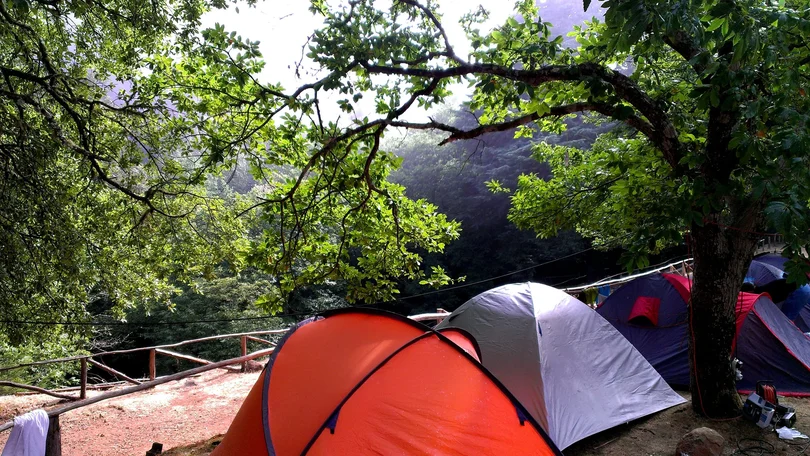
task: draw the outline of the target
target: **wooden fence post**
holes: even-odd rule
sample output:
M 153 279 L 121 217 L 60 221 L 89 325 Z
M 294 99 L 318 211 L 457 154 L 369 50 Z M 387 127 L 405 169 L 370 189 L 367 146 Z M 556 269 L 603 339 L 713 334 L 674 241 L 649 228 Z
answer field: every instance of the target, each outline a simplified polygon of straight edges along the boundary
M 59 414 L 49 418 L 49 426 L 46 438 L 46 447 L 45 456 L 62 456 L 61 445 L 61 430 L 59 418 Z
M 155 380 L 156 376 L 156 366 L 155 361 L 156 355 L 156 351 L 155 349 L 151 349 L 149 353 L 149 377 L 150 381 L 151 381 Z
M 436 325 L 440 324 L 444 319 L 445 317 L 446 316 L 436 317 Z M 437 308 L 436 311 L 438 313 L 443 313 L 447 312 L 445 309 L 441 308 Z
M 81 361 L 81 368 L 80 399 L 86 399 L 87 382 L 87 372 L 88 366 L 86 358 L 81 358 L 80 363 Z
M 243 357 L 247 355 L 247 336 L 242 335 L 244 336 L 241 336 L 241 356 Z M 241 372 L 244 373 L 247 371 L 247 361 L 243 361 L 241 367 Z

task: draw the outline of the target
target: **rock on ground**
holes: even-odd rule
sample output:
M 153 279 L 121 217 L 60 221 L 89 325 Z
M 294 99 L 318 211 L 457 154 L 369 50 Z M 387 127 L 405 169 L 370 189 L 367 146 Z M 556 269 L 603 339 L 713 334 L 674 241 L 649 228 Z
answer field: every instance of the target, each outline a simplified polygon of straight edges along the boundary
M 705 427 L 700 427 L 689 432 L 681 439 L 676 448 L 675 456 L 720 456 L 723 451 L 725 440 L 721 435 L 711 428 Z

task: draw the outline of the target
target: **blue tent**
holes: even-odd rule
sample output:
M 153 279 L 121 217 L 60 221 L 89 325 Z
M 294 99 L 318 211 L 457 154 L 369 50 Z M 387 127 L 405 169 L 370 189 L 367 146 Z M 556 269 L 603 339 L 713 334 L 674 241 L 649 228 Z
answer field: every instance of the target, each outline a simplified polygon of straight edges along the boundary
M 783 270 L 771 264 L 757 260 L 753 260 L 750 265 L 746 274 L 745 281 L 757 287 L 761 287 L 784 278 L 784 274 Z
M 685 277 L 669 274 L 652 274 L 629 282 L 616 290 L 596 311 L 617 328 L 672 386 L 685 386 L 689 384 L 689 355 L 688 306 L 691 284 Z M 737 333 L 733 349 L 736 357 L 743 362 L 743 379 L 736 385 L 741 392 L 751 392 L 758 380 L 772 380 L 781 394 L 796 396 L 810 396 L 810 338 L 796 327 L 765 294 L 741 293 L 737 308 Z
M 783 269 L 788 259 L 778 254 L 766 254 L 757 257 L 752 261 L 747 273 L 746 281 L 754 285 L 757 293 L 768 293 L 776 304 L 781 308 L 782 312 L 804 332 L 810 332 L 810 285 L 805 285 L 797 288 L 792 284 L 787 283 Z
M 772 253 L 760 255 L 754 258 L 755 261 L 768 264 L 777 268 L 784 271 L 784 265 L 787 261 L 787 258 L 781 255 Z

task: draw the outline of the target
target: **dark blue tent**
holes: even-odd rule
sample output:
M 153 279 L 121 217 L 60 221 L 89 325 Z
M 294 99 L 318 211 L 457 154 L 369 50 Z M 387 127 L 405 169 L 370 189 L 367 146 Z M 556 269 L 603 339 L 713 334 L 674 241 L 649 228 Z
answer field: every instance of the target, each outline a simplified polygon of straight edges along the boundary
M 629 282 L 616 290 L 596 311 L 617 328 L 656 369 L 667 382 L 675 386 L 689 385 L 688 332 L 688 302 L 691 285 L 685 277 L 669 274 L 652 274 Z M 743 379 L 736 385 L 741 392 L 751 391 L 758 380 L 772 380 L 781 394 L 797 396 L 810 396 L 810 337 L 805 335 L 777 308 L 766 294 L 741 293 L 737 308 L 737 335 L 733 349 L 736 357 L 743 362 Z
M 777 268 L 784 271 L 784 265 L 788 259 L 782 255 L 771 253 L 755 256 L 754 260 L 759 262 L 768 264 Z
M 688 386 L 690 382 L 688 356 L 688 333 L 687 328 L 688 312 L 683 296 L 679 290 L 680 285 L 668 275 L 653 274 L 630 281 L 615 291 L 597 308 L 597 312 L 621 332 L 652 365 L 667 382 L 675 386 Z M 649 301 L 658 302 L 657 323 L 652 318 L 635 315 L 631 319 L 631 313 L 642 306 L 636 306 L 637 300 L 640 304 L 645 296 Z
M 778 280 L 783 279 L 784 273 L 782 269 L 766 262 L 755 260 L 753 260 L 750 265 L 745 278 L 745 282 L 753 285 L 756 287 L 761 287 Z
M 777 254 L 765 254 L 755 258 L 751 263 L 746 276 L 746 281 L 754 285 L 754 292 L 759 293 L 768 293 L 772 299 L 781 309 L 784 314 L 790 319 L 804 332 L 810 332 L 810 285 L 804 285 L 797 288 L 795 284 L 787 282 L 783 269 L 787 258 Z
M 798 315 L 793 321 L 796 326 L 803 332 L 806 333 L 810 332 L 810 305 L 805 305 L 801 310 Z

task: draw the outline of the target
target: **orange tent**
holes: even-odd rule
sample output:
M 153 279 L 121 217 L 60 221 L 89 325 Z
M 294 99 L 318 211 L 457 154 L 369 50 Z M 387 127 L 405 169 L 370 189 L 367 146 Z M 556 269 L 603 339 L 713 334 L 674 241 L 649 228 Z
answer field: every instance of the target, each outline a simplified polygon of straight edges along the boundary
M 212 456 L 232 455 L 249 456 L 401 454 L 462 455 L 504 455 L 511 454 L 556 455 L 561 454 L 539 426 L 503 385 L 479 364 L 477 347 L 469 335 L 459 330 L 437 332 L 404 317 L 380 311 L 345 309 L 326 313 L 300 323 L 285 335 Z

